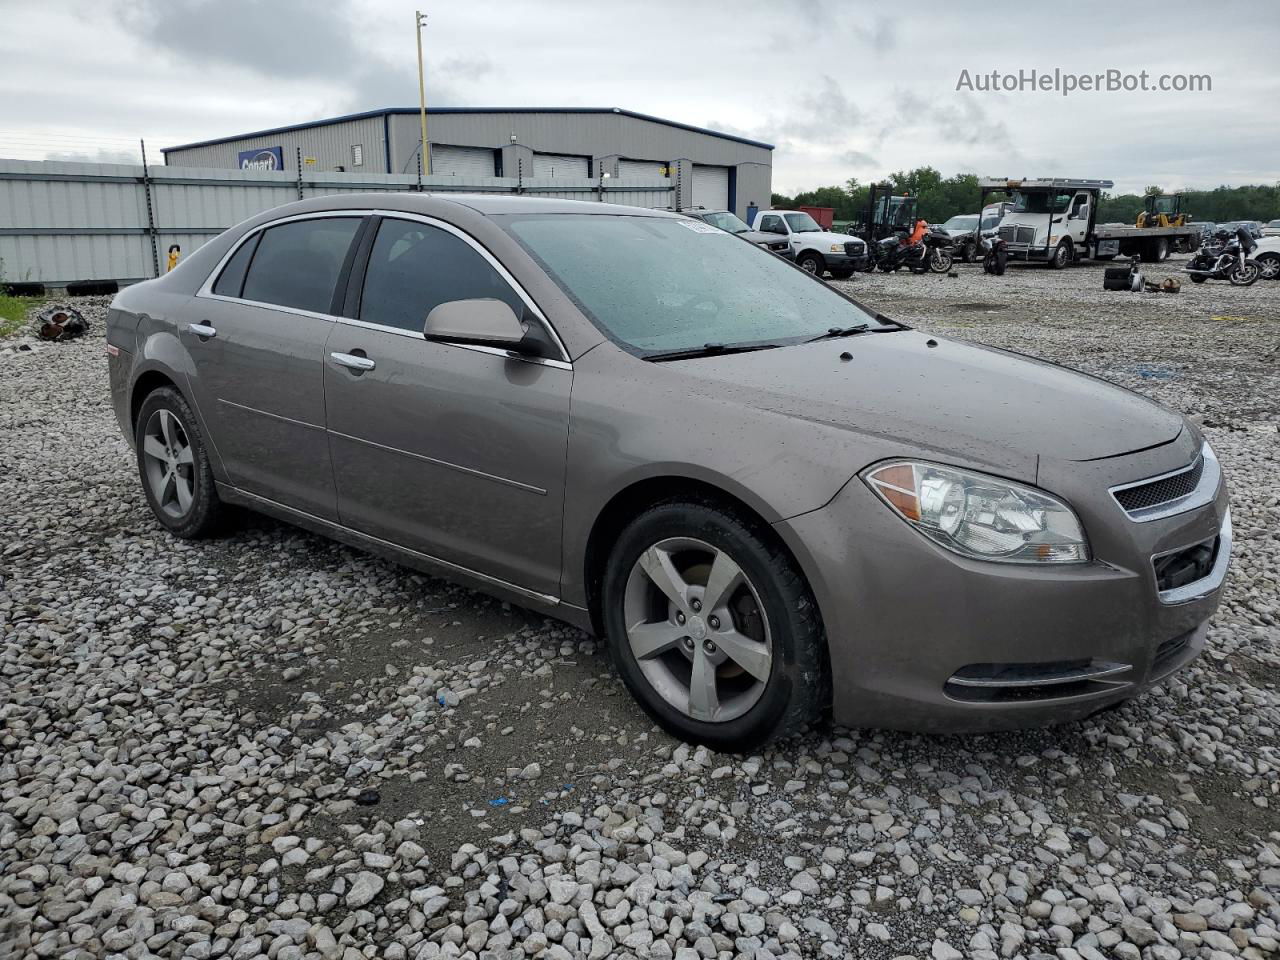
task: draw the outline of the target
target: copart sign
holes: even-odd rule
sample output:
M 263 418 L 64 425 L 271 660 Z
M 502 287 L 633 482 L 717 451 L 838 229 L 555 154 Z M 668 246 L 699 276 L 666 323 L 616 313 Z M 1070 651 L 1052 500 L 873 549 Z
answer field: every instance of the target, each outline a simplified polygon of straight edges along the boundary
M 238 167 L 243 170 L 267 170 L 271 171 L 283 169 L 283 155 L 281 146 L 272 146 L 238 152 Z

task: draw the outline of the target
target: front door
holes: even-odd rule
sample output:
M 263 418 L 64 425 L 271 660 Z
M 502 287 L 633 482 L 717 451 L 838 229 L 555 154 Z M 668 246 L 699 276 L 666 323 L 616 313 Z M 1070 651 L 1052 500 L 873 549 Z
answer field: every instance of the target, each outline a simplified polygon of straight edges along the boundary
M 192 391 L 216 450 L 233 484 L 246 491 L 327 519 L 336 519 L 336 497 L 326 435 L 323 384 L 324 349 L 333 321 L 329 316 L 345 257 L 361 222 L 360 216 L 325 216 L 291 220 L 254 233 L 232 255 L 208 291 L 197 297 L 197 321 L 178 332 L 193 362 Z
M 540 322 L 523 299 L 472 242 L 450 226 L 389 217 L 379 223 L 371 248 L 355 318 L 335 324 L 327 344 L 324 376 L 327 421 L 342 524 L 534 592 L 558 597 L 571 370 L 566 362 L 518 359 L 498 350 L 427 341 L 421 333 L 426 316 L 438 303 L 480 297 L 501 298 L 532 323 Z

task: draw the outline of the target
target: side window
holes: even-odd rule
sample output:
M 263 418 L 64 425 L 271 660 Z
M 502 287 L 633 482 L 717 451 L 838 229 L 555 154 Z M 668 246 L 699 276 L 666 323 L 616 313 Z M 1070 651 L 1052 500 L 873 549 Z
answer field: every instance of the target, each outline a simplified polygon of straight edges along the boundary
M 226 264 L 211 291 L 219 296 L 240 297 L 249 263 L 262 234 L 257 233 L 239 247 Z
M 361 221 L 360 217 L 336 217 L 299 220 L 269 228 L 263 232 L 245 279 L 242 295 L 245 299 L 322 313 L 330 312 L 332 299 L 346 254 Z
M 512 288 L 479 253 L 461 239 L 446 231 L 423 223 L 386 218 L 381 223 L 370 254 L 361 300 L 359 318 L 368 322 L 420 332 L 430 311 L 439 304 L 455 300 L 482 298 L 500 299 L 509 304 L 519 317 L 523 315 L 524 304 Z
M 759 229 L 763 232 L 787 232 L 781 217 L 773 215 L 762 217 L 761 225 Z

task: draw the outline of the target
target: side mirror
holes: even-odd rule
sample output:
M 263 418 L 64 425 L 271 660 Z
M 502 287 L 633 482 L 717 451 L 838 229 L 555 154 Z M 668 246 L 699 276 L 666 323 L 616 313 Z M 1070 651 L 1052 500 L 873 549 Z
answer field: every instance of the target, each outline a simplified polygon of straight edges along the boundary
M 458 342 L 499 347 L 514 348 L 524 340 L 526 333 L 525 327 L 508 304 L 500 299 L 478 298 L 441 303 L 432 309 L 425 320 L 424 335 L 429 340 Z

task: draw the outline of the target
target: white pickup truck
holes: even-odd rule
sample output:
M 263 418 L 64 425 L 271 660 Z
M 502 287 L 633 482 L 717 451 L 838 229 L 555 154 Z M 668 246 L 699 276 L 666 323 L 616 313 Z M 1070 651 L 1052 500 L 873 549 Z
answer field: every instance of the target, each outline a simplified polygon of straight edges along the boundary
M 848 279 L 857 270 L 864 268 L 869 260 L 866 244 L 860 238 L 826 231 L 807 213 L 801 211 L 770 210 L 758 212 L 751 226 L 757 231 L 788 237 L 798 267 L 821 277 L 829 270 L 834 279 Z

